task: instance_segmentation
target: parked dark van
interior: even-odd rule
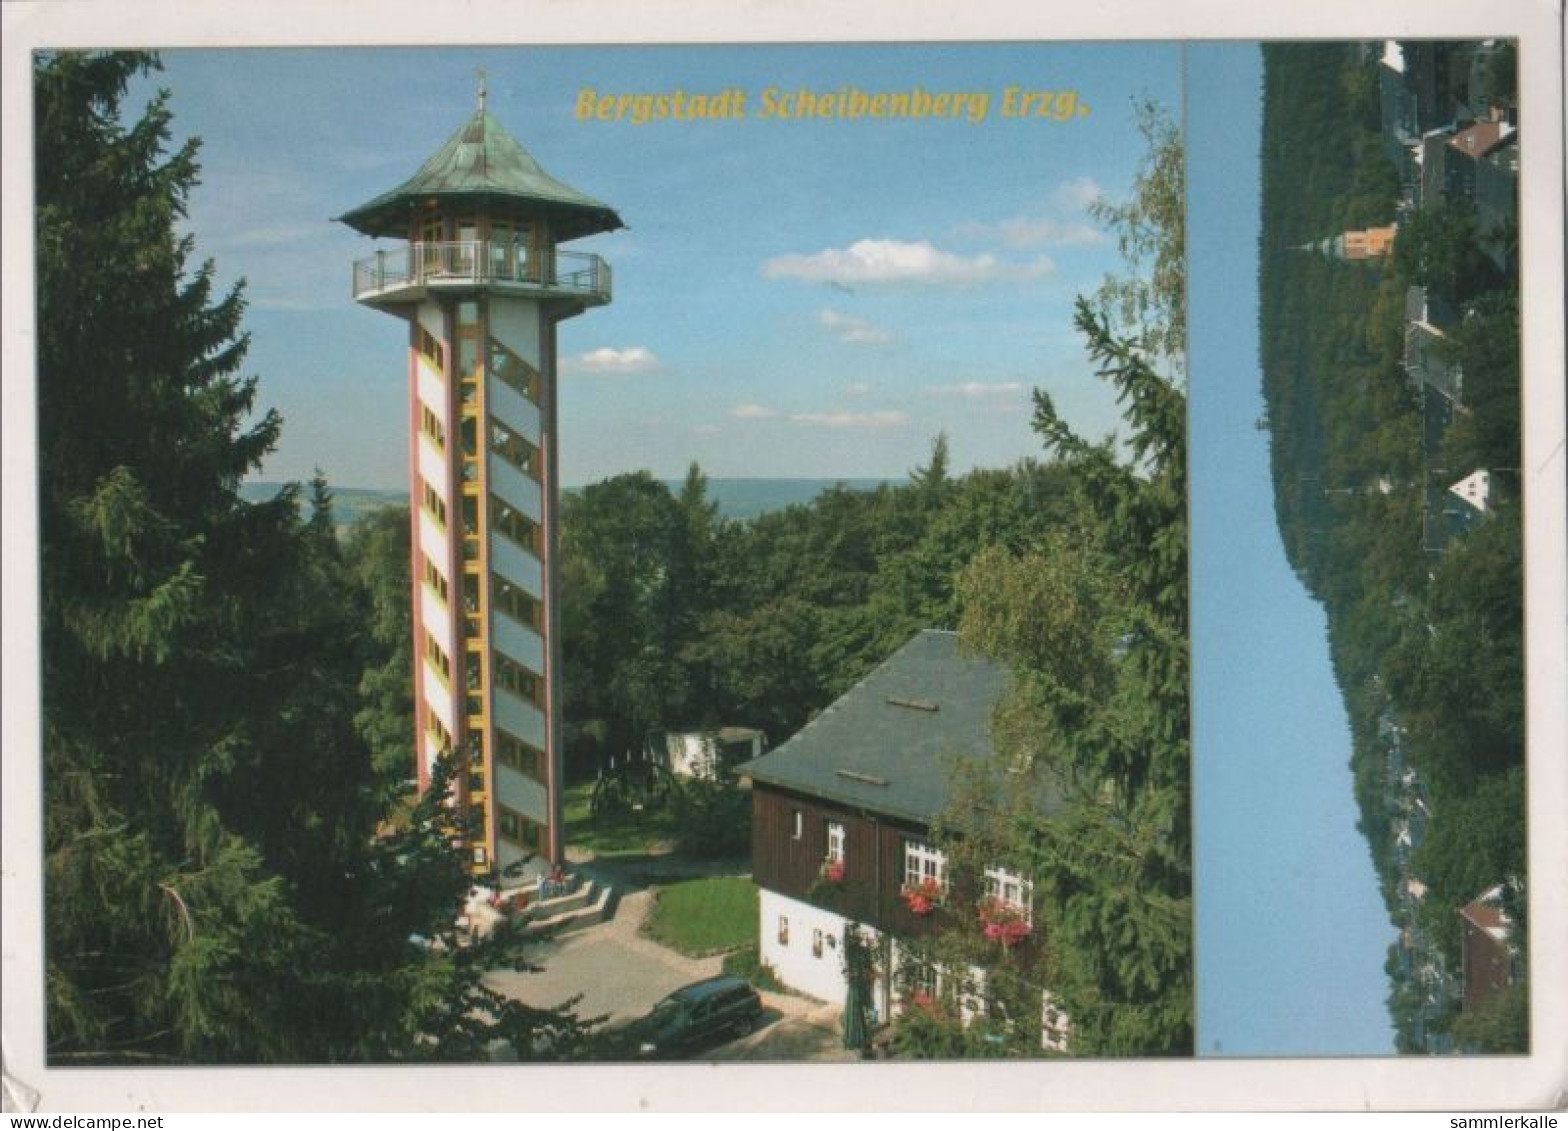
[[[680,1055],[730,1037],[749,1033],[756,1027],[762,1012],[760,997],[748,982],[736,976],[726,975],[712,978],[683,987],[666,996],[643,1018],[632,1024],[631,1030],[637,1055],[644,1057],[667,1057]]]

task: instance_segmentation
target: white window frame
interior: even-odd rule
[[[792,812],[792,825],[791,840],[802,840],[804,828],[804,816],[801,810],[795,808]]]
[[[985,888],[988,896],[1007,906],[1020,910],[1024,916],[1024,921],[1032,927],[1033,881],[1026,879],[1019,874],[999,867],[985,869]]]
[[[906,886],[915,886],[928,879],[934,880],[938,886],[945,886],[945,854],[926,842],[912,839],[905,841],[904,870],[904,881]]]
[[[830,862],[844,862],[847,840],[847,833],[845,825],[841,822],[829,820],[826,824],[826,860]]]
[[[922,993],[934,1001],[940,1000],[944,980],[941,968],[935,962],[908,960],[913,972],[907,978],[907,1001],[912,1001],[914,997]]]

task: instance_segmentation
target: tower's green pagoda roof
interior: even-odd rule
[[[434,199],[442,204],[514,205],[547,218],[556,240],[566,240],[624,227],[614,209],[554,179],[482,106],[460,130],[406,182],[337,218],[366,235],[407,237],[410,219]]]

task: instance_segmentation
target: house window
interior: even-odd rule
[[[793,840],[801,840],[803,836],[803,831],[804,825],[802,812],[797,809],[792,811],[792,829],[791,836]]]
[[[1010,871],[1000,868],[988,868],[985,873],[985,886],[987,895],[1001,903],[1017,909],[1023,913],[1024,921],[1032,925],[1032,905],[1033,883]]]
[[[823,953],[823,942],[824,938],[822,930],[815,928],[813,932],[812,949],[813,958],[821,958]]]
[[[914,886],[930,879],[940,886],[944,881],[945,855],[924,841],[905,841],[905,865],[904,878],[906,886]]]
[[[777,941],[782,946],[788,946],[789,940],[789,922],[788,917],[780,915],[778,919],[777,934]]]
[[[938,970],[933,963],[912,962],[906,976],[906,991],[911,1002],[930,1002],[936,999],[939,988]]]
[[[845,859],[846,831],[843,822],[829,821],[826,825],[826,859],[831,862],[841,862]]]

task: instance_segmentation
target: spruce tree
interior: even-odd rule
[[[1153,274],[1120,289],[1141,297],[1119,328],[1105,305],[1079,298],[1074,322],[1101,377],[1115,388],[1129,431],[1125,456],[1110,441],[1093,445],[1074,434],[1042,390],[1035,393],[1034,427],[1058,465],[1074,474],[1084,509],[1076,523],[1019,554],[1001,548],[980,556],[960,578],[961,629],[968,644],[1010,664],[1016,684],[994,720],[993,735],[1005,762],[1046,780],[1062,801],[1048,818],[1033,810],[1009,819],[1012,850],[1028,861],[1041,907],[1049,990],[1071,1019],[1074,1055],[1190,1055],[1193,1020],[1185,392],[1169,352],[1184,340],[1185,291],[1179,266],[1166,271],[1181,248],[1180,139],[1168,124],[1145,132],[1152,151],[1141,172],[1132,214],[1101,210],[1101,217],[1121,225],[1131,267],[1153,262]]]
[[[242,591],[258,582],[258,549],[287,528],[285,507],[241,508],[234,487],[274,442],[280,422],[270,413],[246,427],[255,382],[235,376],[245,353],[238,291],[213,299],[210,264],[187,275],[190,242],[174,234],[197,170],[194,142],[168,153],[169,111],[160,95],[128,129],[119,121],[119,104],[132,77],[155,66],[146,54],[56,55],[40,58],[35,71],[40,490],[49,1050],[59,1058],[172,1058],[216,1051],[228,1026],[267,1053],[266,1020],[245,1006],[254,989],[300,954],[308,933],[291,908],[283,881],[263,869],[260,851],[225,822],[213,793],[245,745],[231,712],[240,657],[231,634]]]

